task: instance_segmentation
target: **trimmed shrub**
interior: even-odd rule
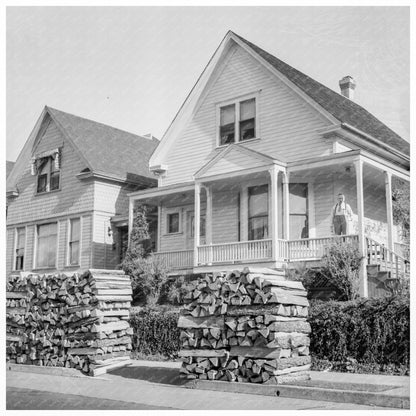
[[[375,364],[383,366],[389,365],[402,366],[409,366],[410,350],[410,302],[408,297],[387,297],[378,299],[363,299],[345,302],[330,301],[326,302],[315,302],[311,307],[309,319],[312,328],[311,339],[311,353],[315,358],[335,362],[357,362],[363,364]]]
[[[133,352],[145,355],[161,355],[171,359],[176,358],[180,348],[179,337],[180,332],[177,327],[178,316],[178,312],[173,310],[168,311],[147,309],[144,309],[130,317],[130,324],[133,328],[134,332],[133,339]]]

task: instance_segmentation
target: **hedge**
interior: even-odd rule
[[[130,323],[134,330],[133,341],[133,351],[145,355],[161,355],[170,358],[175,358],[180,348],[179,337],[179,331],[177,328],[178,312],[172,311],[163,312],[145,309],[131,316]]]
[[[318,301],[312,302],[308,319],[312,327],[311,340],[311,354],[316,362],[325,361],[336,363],[343,363],[343,367],[348,367],[348,363],[355,362],[368,368],[409,367],[410,345],[410,311],[409,298],[393,297],[387,297],[378,299],[361,299],[347,302],[331,301],[326,302]],[[134,329],[133,344],[133,350],[144,355],[160,355],[170,358],[175,358],[180,348],[179,331],[176,326],[178,317],[178,311],[160,312],[149,310],[144,310],[132,316],[130,322]]]
[[[353,301],[343,302],[332,301],[326,302],[315,302],[310,309],[309,321],[312,327],[311,340],[311,355],[318,359],[344,362],[353,359],[360,363],[368,364],[409,366],[410,352],[410,303],[408,297],[387,297],[376,299],[361,299]]]

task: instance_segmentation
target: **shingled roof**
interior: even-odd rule
[[[137,175],[154,179],[148,168],[148,162],[150,157],[159,142],[136,135],[113,127],[64,112],[50,107],[46,107],[52,118],[58,125],[70,138],[84,157],[89,165],[90,170],[94,172],[125,178],[132,175]]]
[[[281,73],[334,117],[342,123],[345,123],[355,128],[408,155],[410,154],[410,144],[365,109],[353,101],[334,91],[306,75],[233,32],[234,35],[248,46]]]

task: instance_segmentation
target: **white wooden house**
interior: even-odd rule
[[[379,247],[372,257],[384,262],[386,268],[403,271],[402,257],[395,255],[395,244],[400,242],[392,217],[391,183],[393,176],[409,181],[409,144],[371,114],[352,100],[354,81],[350,76],[341,80],[342,93],[335,92],[230,31],[226,35],[171,124],[150,160],[150,168],[158,177],[158,188],[130,193],[129,221],[133,220],[132,212],[135,204],[148,204],[158,208],[157,256],[164,259],[176,272],[222,270],[249,263],[276,268],[286,267],[294,262],[319,259],[330,242],[335,238],[331,233],[331,211],[339,192],[343,192],[355,215],[346,240],[356,241],[363,254],[370,247]],[[361,292],[367,295],[366,272],[363,266]],[[380,245],[386,249],[380,259]]]
[[[7,178],[7,222],[6,273],[13,271],[32,271],[43,272],[84,270],[90,268],[114,268],[121,262],[123,234],[127,236],[128,193],[156,185],[156,180],[148,169],[148,161],[158,142],[48,107],[45,107],[11,171]]]

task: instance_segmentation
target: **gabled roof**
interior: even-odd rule
[[[194,174],[195,179],[198,179],[219,174],[228,174],[232,172],[235,172],[277,164],[281,166],[286,166],[286,163],[244,146],[240,143],[236,143],[223,148],[218,152],[213,154],[211,158]]]
[[[261,63],[300,94],[306,100],[326,117],[334,127],[340,127],[354,133],[363,139],[377,145],[385,144],[387,151],[397,151],[403,159],[410,155],[410,144],[374,116],[358,104],[318,82],[275,57],[257,46],[229,30],[190,92],[164,135],[159,146],[151,157],[151,163],[156,165],[162,162],[162,158],[173,144],[172,140],[180,133],[182,128],[188,121],[198,104],[204,89],[209,83],[211,77],[219,66],[222,59],[228,52],[232,44],[236,44],[246,50]]]
[[[252,43],[238,35],[233,34],[241,40],[277,70],[285,76],[334,117],[342,123],[346,123],[383,142],[408,155],[410,152],[410,144],[393,131],[369,112],[353,101],[334,91],[294,68]]]
[[[151,155],[158,144],[155,140],[151,140],[110,126],[61,111],[50,107],[46,107],[47,111],[58,126],[71,140],[88,164],[89,169],[93,172],[105,173],[111,175],[121,178],[127,178],[128,175],[137,175],[154,179],[148,168],[148,162]]]
[[[15,164],[15,162],[10,161],[6,161],[6,178],[8,177]]]

